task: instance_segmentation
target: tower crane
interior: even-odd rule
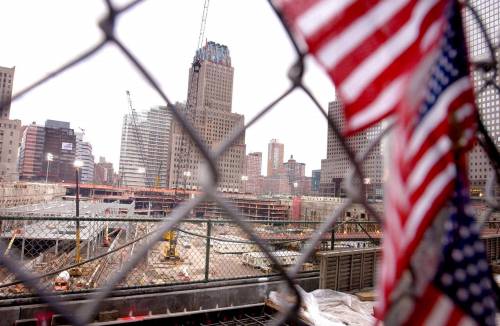
[[[186,118],[192,123],[194,123],[196,119],[196,112],[198,96],[199,80],[199,74],[201,66],[200,59],[196,55],[192,65],[192,72],[190,77],[188,93],[186,105]],[[177,190],[179,186],[179,179],[182,170],[186,172],[189,168],[189,158],[192,151],[191,147],[192,145],[188,135],[182,129],[181,138],[181,148],[180,163],[177,168],[175,186],[175,201],[177,201]],[[210,0],[205,0],[204,3],[196,51],[201,48],[205,32],[209,5]]]
[[[149,170],[146,165],[146,159],[144,155],[144,149],[145,145],[142,139],[142,136],[137,125],[137,113],[134,108],[132,104],[132,97],[129,90],[125,91],[127,95],[128,107],[129,105],[131,119],[137,145],[137,149],[141,158],[142,163],[144,167],[144,172],[146,176],[146,186],[151,186],[150,177],[149,179],[148,170]]]
[[[202,16],[200,30],[198,40],[197,49],[199,49],[202,45],[203,40],[206,26],[206,22],[208,13],[209,4],[209,0],[205,0],[204,3],[203,11]]]

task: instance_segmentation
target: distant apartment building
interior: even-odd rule
[[[272,139],[268,145],[268,149],[267,172],[267,176],[275,176],[283,173],[284,153],[284,144],[279,143],[277,139]]]
[[[327,158],[321,161],[320,194],[327,196],[341,197],[345,196],[345,179],[352,168],[352,165],[345,153],[338,138],[334,134],[332,129],[328,125],[327,151]],[[368,197],[380,197],[384,194],[382,188],[383,162],[380,144],[377,144],[368,157],[362,164],[364,175],[364,180],[357,180],[358,183],[362,183],[361,187]],[[361,153],[366,149],[371,139],[374,139],[381,131],[380,124],[367,130],[346,138],[347,143],[355,153]],[[343,106],[339,99],[329,103],[328,117],[336,122],[339,128],[344,128]]]
[[[47,175],[49,182],[65,182],[70,183],[75,182],[75,171],[74,162],[76,158],[76,137],[73,129],[70,128],[70,123],[61,121],[51,120],[46,120],[45,125],[45,132],[42,169]],[[50,156],[52,160],[46,159]]]
[[[493,85],[483,89],[484,85],[484,80],[493,77],[493,71],[488,72],[475,69],[472,75],[474,86],[476,93],[476,103],[481,116],[481,120],[496,146],[500,151],[500,95]],[[491,176],[493,169],[485,151],[478,144],[469,152],[469,168],[470,188],[472,196],[480,197],[485,195],[485,188],[487,181]],[[494,45],[500,43],[500,3],[496,0],[473,0],[469,2],[477,11],[483,23],[487,33]],[[485,38],[470,11],[466,9],[464,23],[465,25],[466,37],[468,41],[468,49],[474,61],[478,61],[487,62],[492,60]],[[498,60],[500,60],[500,51],[497,50],[495,54]],[[500,86],[500,77],[497,77],[496,83]],[[500,66],[496,66],[496,70],[500,73]]]
[[[179,105],[177,106],[192,124],[209,148],[214,149],[222,143],[234,129],[244,127],[244,116],[232,112],[232,101],[234,69],[231,65],[231,58],[227,46],[212,42],[207,42],[204,46],[197,50],[190,68],[187,101],[185,106]],[[194,144],[183,130],[179,123],[174,122],[171,152],[170,175],[170,188],[200,189],[200,179],[204,177],[201,168],[204,160]],[[224,192],[240,192],[245,161],[245,137],[244,132],[222,156],[217,163],[217,167],[220,174],[217,190]]]
[[[86,183],[92,183],[94,179],[94,157],[92,153],[92,147],[90,143],[83,140],[84,134],[83,132],[77,132],[76,135],[76,160],[79,160],[83,162],[83,166],[80,169],[79,177],[81,182]]]
[[[21,143],[19,150],[19,159],[18,167],[20,180],[35,181],[45,180],[45,171],[43,169],[43,161],[47,159],[44,156],[45,132],[45,127],[37,125],[34,121],[32,124],[25,127],[23,133]]]
[[[261,173],[262,165],[262,152],[253,152],[246,155],[245,171],[245,175],[242,179],[242,191],[246,193],[258,194],[262,193],[262,177]]]
[[[113,184],[114,180],[114,173],[113,164],[110,162],[106,162],[106,161],[105,157],[99,157],[99,162],[95,163],[94,172],[94,183],[99,184],[105,184],[109,185]]]
[[[317,170],[312,170],[311,185],[311,192],[314,194],[318,194],[320,189],[320,184],[321,170],[319,169]]]
[[[170,109],[164,106],[158,106],[145,111],[126,114],[123,119],[119,167],[119,185],[138,187],[167,187],[169,178],[168,174],[169,168],[169,161],[172,118]]]
[[[10,113],[13,83],[15,68],[0,67],[0,181],[13,181],[18,180],[19,176],[18,169],[18,149],[20,140],[21,126],[21,120],[9,120]]]

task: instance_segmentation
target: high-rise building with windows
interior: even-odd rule
[[[277,139],[273,139],[269,142],[268,147],[267,172],[267,177],[283,174],[284,170],[283,171],[284,155],[284,144],[279,143]]]
[[[119,167],[119,185],[138,187],[168,187],[168,181],[169,161],[172,118],[171,110],[167,107],[163,106],[159,106],[142,112],[133,112],[124,116],[123,120]]]
[[[491,67],[491,70],[477,69],[472,74],[476,97],[476,102],[483,124],[499,150],[500,150],[500,95],[493,85],[485,88],[485,80],[492,78],[494,68],[500,73],[500,67]],[[469,174],[471,185],[471,195],[480,197],[484,195],[486,182],[492,172],[492,167],[485,151],[477,144],[471,151],[469,155]],[[500,3],[496,0],[473,0],[469,2],[477,12],[485,28],[486,33],[495,48],[500,45]],[[465,10],[465,28],[469,51],[473,61],[486,63],[492,61],[492,56],[488,47],[485,36],[473,16],[469,10]],[[500,59],[500,51],[497,50],[493,55],[497,57],[497,63]],[[496,81],[497,85],[500,85],[500,76]]]
[[[94,182],[97,184],[106,184],[110,185],[113,184],[113,180],[114,174],[113,164],[110,162],[106,162],[106,159],[103,157],[99,157],[99,162],[95,163],[94,174]]]
[[[15,67],[12,68],[0,67],[0,119],[9,119],[10,113],[11,102],[13,86],[13,81],[14,77]]]
[[[345,179],[353,167],[342,147],[339,140],[334,134],[332,128],[328,127],[327,150],[327,158],[321,161],[320,193],[326,196],[330,196],[341,197],[345,196]],[[383,162],[380,144],[377,144],[362,165],[364,174],[364,180],[358,180],[358,182],[363,182],[363,188],[366,192],[367,196],[374,197],[381,197],[383,192],[382,187]],[[376,138],[381,131],[380,124],[376,126],[352,136],[346,138],[347,143],[355,153],[360,153],[364,151],[372,139]],[[337,126],[343,130],[345,123],[343,113],[343,106],[339,99],[329,103],[328,114],[329,118],[336,122]]]
[[[89,183],[93,182],[94,178],[94,157],[92,153],[92,147],[90,143],[83,141],[84,132],[77,132],[76,135],[76,160],[79,160],[83,162],[83,166],[81,167],[79,177],[80,175],[80,181],[84,183]]]
[[[19,151],[19,165],[18,163],[19,177],[22,180],[31,180],[29,181],[45,180],[45,171],[43,171],[43,161],[47,159],[44,156],[45,130],[44,126],[40,126],[33,122],[32,124],[25,127],[23,133],[22,139]]]
[[[253,152],[246,155],[245,171],[245,175],[242,179],[242,191],[246,193],[258,194],[262,194],[262,188],[263,178],[261,174],[262,164],[262,152]]]
[[[186,106],[178,105],[177,108],[187,117],[209,148],[214,149],[221,144],[234,129],[244,127],[244,116],[232,112],[232,97],[234,69],[231,65],[231,58],[227,46],[212,42],[207,42],[204,46],[197,50],[189,71],[189,79],[187,101]],[[201,168],[204,160],[194,144],[183,130],[179,123],[175,122],[173,129],[170,171],[170,188],[176,188],[199,189],[203,172]],[[217,163],[217,167],[220,174],[217,190],[225,192],[239,192],[244,173],[245,151],[245,137],[244,132],[222,156]]]
[[[42,173],[45,172],[49,182],[75,182],[75,171],[74,162],[76,158],[76,137],[73,129],[70,128],[70,123],[61,121],[51,120],[46,120],[45,125],[44,147],[43,154]],[[51,160],[46,159],[50,156]]]
[[[10,113],[13,83],[15,68],[0,67],[0,181],[13,181],[18,180],[19,176],[18,169],[18,149],[20,140],[21,126],[21,120],[9,120]]]
[[[320,169],[318,170],[312,170],[311,187],[311,191],[314,195],[315,194],[319,193],[320,187],[320,183],[321,171]]]

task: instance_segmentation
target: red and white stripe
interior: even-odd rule
[[[466,144],[473,138],[470,125],[473,124],[475,111],[471,103],[471,85],[468,77],[462,78],[446,88],[430,112],[413,129],[407,127],[413,125],[416,118],[415,103],[410,104],[408,91],[418,77],[418,69],[424,71],[436,52],[446,22],[444,11],[449,0],[274,0],[285,19],[298,35],[302,36],[309,50],[326,70],[334,82],[344,106],[347,134],[367,128],[395,112],[399,119],[397,134],[391,147],[393,153],[391,170],[393,174],[388,180],[386,189],[386,223],[384,227],[384,262],[381,269],[379,285],[379,317],[383,317],[390,304],[389,297],[429,224],[450,196],[453,182],[456,176],[456,164],[452,152],[457,143],[456,132],[449,120],[450,116],[454,117],[456,124],[471,133],[461,136]],[[426,316],[431,323],[442,318],[437,311]],[[436,305],[444,305],[445,301],[438,301]]]
[[[349,134],[368,127],[392,114],[402,101],[403,91],[410,72],[435,49],[444,25],[443,12],[447,0],[393,0],[389,1],[377,0],[358,1],[352,0],[275,0],[290,25],[303,37],[309,48],[333,80],[345,107],[346,125],[345,132]]]
[[[468,76],[460,79],[449,86],[441,95],[429,113],[410,132],[406,132],[401,128],[395,131],[397,136],[393,138],[394,157],[392,170],[393,174],[386,186],[386,221],[392,221],[384,225],[384,261],[380,278],[380,300],[379,313],[381,317],[389,304],[389,296],[409,262],[426,229],[450,196],[453,190],[453,183],[457,173],[454,155],[456,140],[451,129],[454,125],[466,133],[463,137],[469,142],[472,138],[467,133],[472,133],[474,122],[475,109],[470,102],[472,98],[472,87]],[[450,123],[450,117],[455,120],[455,124]]]
[[[411,319],[406,321],[404,325],[418,325],[433,326],[437,325],[458,326],[472,326],[478,324],[464,313],[451,299],[436,288],[429,284],[420,298],[416,309],[412,315]]]

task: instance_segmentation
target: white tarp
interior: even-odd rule
[[[369,301],[365,302],[359,300],[356,296],[328,289],[319,289],[308,293],[298,287],[299,292],[302,294],[303,302],[300,312],[300,316],[313,325],[318,326],[340,326],[351,325],[356,326],[367,325],[371,325],[375,323],[375,319],[373,316],[373,310],[374,302]],[[285,301],[282,294],[272,291],[269,295],[269,299],[278,306],[290,305],[290,303]]]

